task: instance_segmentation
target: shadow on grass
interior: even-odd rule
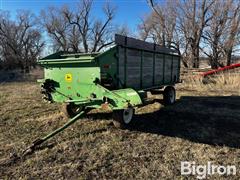
[[[136,115],[134,125],[129,128],[129,130],[158,134],[174,137],[177,137],[192,141],[194,142],[201,143],[212,145],[225,146],[237,148],[240,148],[240,96],[226,96],[218,97],[220,96],[208,97],[197,97],[185,96],[178,100],[176,104],[170,107],[161,108],[160,110],[153,113],[146,114]]]
[[[217,146],[226,146],[236,148],[240,148],[240,96],[220,96],[202,97],[182,96],[174,105],[167,107],[163,107],[159,110],[152,113],[147,113],[135,115],[133,124],[127,129],[134,131],[149,133],[182,138],[194,142],[207,144]],[[111,119],[111,113],[102,113],[98,114],[90,115],[93,119]]]

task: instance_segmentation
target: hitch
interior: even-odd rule
[[[57,134],[61,132],[72,124],[77,121],[79,117],[85,114],[85,111],[81,111],[80,113],[75,116],[66,123],[61,127],[57,129],[45,136],[41,138],[39,138],[32,142],[33,143],[22,152],[22,156],[26,156],[28,154],[32,153],[37,149],[35,148],[44,142],[51,138]]]
[[[19,160],[23,159],[24,158],[28,155],[32,154],[37,149],[37,145],[38,146],[54,136],[62,131],[78,120],[79,117],[85,114],[85,111],[81,111],[81,112],[71,119],[61,127],[57,129],[45,136],[41,138],[39,138],[32,142],[33,143],[19,154],[20,155],[13,153],[15,154],[10,155],[10,158],[1,162],[0,161],[0,166],[7,166],[15,163]]]

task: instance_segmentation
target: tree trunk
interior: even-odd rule
[[[217,46],[218,46],[216,42],[214,42],[213,46],[212,50],[213,49],[212,57],[210,59],[211,68],[213,69],[217,69],[219,66],[219,59],[218,55]]]
[[[232,58],[231,60],[232,53],[232,49],[228,49],[230,50],[227,50],[226,55],[227,64],[228,66],[232,64]]]
[[[210,59],[210,64],[212,69],[216,69],[220,66],[219,65],[216,58],[212,57]]]
[[[25,69],[25,73],[28,73],[26,74],[30,73],[30,69],[29,66],[26,66]]]
[[[29,73],[30,71],[30,66],[28,61],[30,60],[26,59],[25,62],[25,66],[24,71],[25,73]]]
[[[199,48],[198,47],[194,47],[193,50],[193,68],[199,68]]]
[[[188,66],[187,61],[184,60],[184,56],[183,58],[182,56],[181,61],[186,69],[187,67],[188,69]]]

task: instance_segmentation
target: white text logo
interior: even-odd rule
[[[236,175],[236,166],[232,165],[225,166],[219,165],[215,165],[210,162],[207,163],[207,165],[196,165],[196,164],[193,160],[193,162],[184,161],[182,162],[181,163],[181,175],[197,175],[195,176],[199,179],[203,179],[207,177],[208,175],[212,175],[216,174],[221,175]]]

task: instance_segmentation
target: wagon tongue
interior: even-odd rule
[[[75,122],[82,116],[86,113],[83,111],[81,111],[81,112],[71,119],[61,127],[60,127],[47,135],[41,138],[38,138],[32,142],[32,144],[24,150],[22,152],[20,157],[17,158],[22,158],[26,156],[27,155],[34,153],[34,152],[37,148],[40,145],[49,139],[53,137],[64,130],[65,129],[71,125]]]
[[[71,119],[65,124],[61,127],[52,132],[45,136],[41,138],[37,138],[36,140],[32,142],[32,144],[20,153],[20,155],[15,154],[15,153],[10,156],[10,158],[2,162],[0,162],[0,166],[4,166],[9,165],[14,163],[18,160],[20,160],[27,156],[28,155],[32,154],[36,149],[37,151],[37,147],[49,139],[53,137],[64,130],[65,129],[75,122],[82,116],[86,113],[83,111],[81,111],[81,112]]]

